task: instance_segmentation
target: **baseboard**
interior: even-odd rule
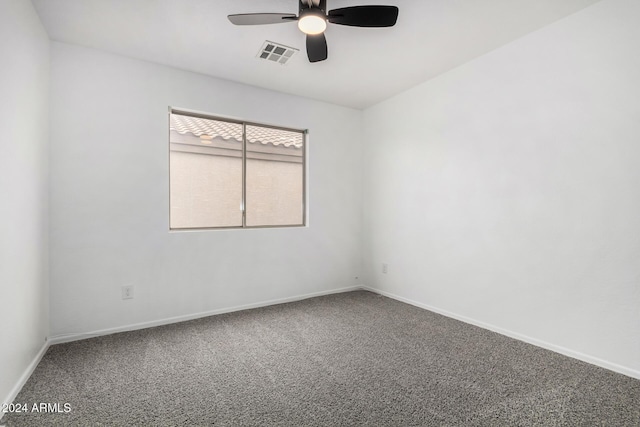
[[[366,286],[360,286],[360,289],[366,290],[375,293],[424,309],[473,325],[537,346],[570,357],[628,376],[636,379],[640,379],[640,371],[614,363],[592,356],[550,343],[480,321],[461,315],[406,298],[384,291]]]
[[[2,404],[9,404],[13,402],[22,388],[28,380],[50,346],[50,342],[46,341],[41,348],[34,358],[24,371],[20,377],[17,382],[6,397],[2,402]],[[0,412],[0,421],[3,414]]]
[[[358,290],[364,289],[361,285],[311,293],[278,299],[270,300],[254,303],[202,312],[150,321],[104,329],[83,333],[68,334],[51,336],[48,341],[50,345],[58,344],[117,333],[148,328],[197,319],[210,316],[244,310],[269,306],[279,304],[293,302],[315,297]]]

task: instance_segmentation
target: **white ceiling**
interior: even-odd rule
[[[234,26],[225,18],[228,14],[262,12],[298,13],[296,0],[32,0],[51,39],[90,47],[252,85],[356,108],[364,108],[409,88],[579,10],[600,0],[328,0],[328,9],[365,4],[383,4],[398,5],[400,12],[396,27],[380,29],[355,28],[329,24],[326,34],[329,47],[329,60],[313,64],[307,61],[304,45],[304,36],[294,23],[259,26]],[[256,54],[266,39],[301,49],[286,66],[256,58]]]

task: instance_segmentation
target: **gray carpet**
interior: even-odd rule
[[[640,426],[640,381],[368,292],[358,291],[223,315],[181,323],[52,346],[15,401],[23,403],[46,402],[70,403],[71,413],[7,414],[3,420],[8,426],[38,426],[55,425],[180,426],[229,425],[343,426],[350,425],[383,426],[579,425]]]

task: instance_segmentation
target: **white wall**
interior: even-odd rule
[[[361,266],[361,111],[273,92],[93,50],[54,42],[52,46],[51,171],[51,332],[53,337],[128,325],[356,285]],[[309,128],[309,228],[182,232],[168,232],[168,106],[178,107],[296,128]],[[135,299],[121,300],[121,285],[135,284]]]
[[[364,113],[365,216],[364,243],[366,283],[376,289],[549,344],[639,377],[640,373],[640,125],[640,3],[636,0],[605,0],[371,108]],[[389,263],[388,275],[382,274],[381,263]]]
[[[48,332],[48,263],[47,259],[48,221],[48,140],[49,40],[30,2],[21,0],[0,0],[0,57],[3,61],[0,70],[0,337],[0,403],[10,399],[15,386],[43,345]]]

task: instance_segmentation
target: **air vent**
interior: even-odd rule
[[[295,53],[299,51],[298,49],[283,45],[278,43],[272,42],[267,40],[263,43],[262,47],[256,56],[260,59],[262,59],[283,65],[287,63],[291,59]]]

